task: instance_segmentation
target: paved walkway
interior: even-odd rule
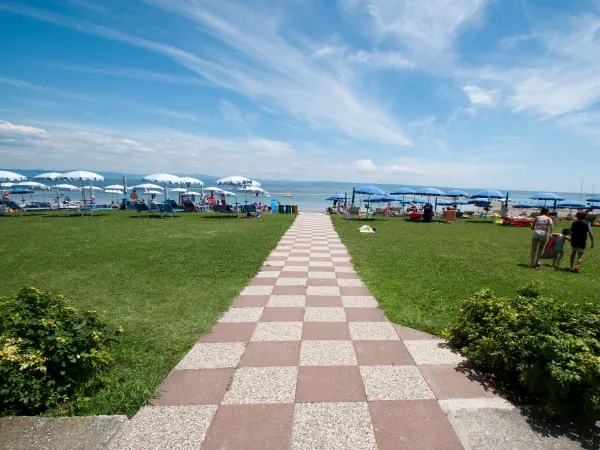
[[[346,249],[333,227],[329,217],[315,214],[299,216],[266,261],[261,271],[244,290],[210,333],[202,337],[165,380],[162,397],[139,411],[113,443],[113,448],[291,449],[370,449],[549,448],[567,448],[533,432],[515,408],[457,370],[462,358],[448,349],[443,341],[421,332],[390,323],[379,309],[377,303],[355,273]]]

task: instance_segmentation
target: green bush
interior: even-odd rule
[[[485,370],[504,377],[523,386],[544,409],[550,415],[564,418],[585,417],[592,420],[600,420],[600,305],[588,304],[566,304],[552,299],[540,297],[537,286],[533,284],[519,289],[517,296],[507,298],[498,298],[489,290],[482,291],[462,303],[458,324],[449,331],[449,339],[469,360]]]
[[[112,359],[108,350],[121,331],[109,328],[99,319],[94,311],[80,312],[74,308],[61,296],[31,288],[23,288],[12,297],[0,298],[0,415],[21,414],[35,414],[54,408],[64,408],[77,392],[81,392],[99,385],[99,372],[111,363]]]

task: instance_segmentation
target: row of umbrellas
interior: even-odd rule
[[[90,192],[97,190],[103,190],[109,193],[126,193],[128,189],[125,176],[123,180],[123,185],[111,185],[100,188],[92,185],[91,182],[104,181],[104,177],[96,173],[87,171],[73,171],[65,173],[51,172],[38,175],[33,178],[37,180],[64,181],[81,181],[81,188],[70,184],[57,184],[53,187],[56,191],[61,190],[82,191],[85,201],[85,190],[89,188]],[[191,186],[204,186],[202,181],[192,177],[182,177],[165,173],[157,173],[145,176],[142,179],[151,183],[144,183],[130,188],[144,189],[149,193],[160,194],[159,189],[163,189],[165,198],[168,198],[167,185],[180,185],[185,184],[188,188],[175,188],[170,190],[174,192],[184,192],[197,195],[201,194],[190,191]],[[262,188],[259,182],[240,176],[230,176],[216,180],[215,185],[232,187],[235,192],[229,192],[219,187],[208,187],[203,190],[216,192],[220,195],[235,196],[237,201],[238,190],[258,196],[271,196],[268,192]],[[11,191],[11,193],[32,193],[34,189],[50,189],[50,187],[36,181],[26,181],[26,177],[17,173],[6,171],[0,171],[0,193],[4,187],[16,187],[22,191]],[[90,182],[90,186],[85,186],[84,182]],[[152,183],[162,183],[162,187],[158,185]]]
[[[376,186],[363,186],[353,190],[353,195],[357,194],[368,195],[364,202],[386,202],[399,201],[404,204],[411,203],[428,203],[432,197],[436,197],[436,205],[450,205],[473,204],[477,206],[488,206],[491,199],[505,199],[508,203],[508,193],[505,194],[499,191],[489,189],[480,191],[474,194],[470,194],[461,190],[452,190],[445,192],[433,187],[428,187],[416,190],[407,187],[403,187],[396,189],[388,194]],[[556,194],[547,192],[542,192],[529,197],[534,200],[543,201],[544,203],[533,204],[521,203],[513,205],[514,207],[531,208],[546,206],[549,201],[554,202],[554,207],[563,208],[584,208],[589,206],[585,203],[574,201],[567,201],[562,197]],[[346,199],[346,194],[336,194],[326,199],[328,200],[338,200]],[[416,198],[406,201],[405,195],[416,195],[427,196],[428,200]],[[600,194],[587,199],[588,202],[600,202]],[[437,197],[448,197],[454,199],[450,201],[442,199],[437,199]],[[471,200],[462,200],[459,198],[470,198]]]

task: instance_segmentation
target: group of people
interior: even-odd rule
[[[590,225],[586,220],[586,213],[583,211],[578,211],[570,228],[565,228],[556,237],[553,250],[553,268],[559,268],[560,263],[564,255],[565,242],[569,241],[571,245],[570,269],[578,273],[587,244],[588,236],[590,240],[590,248],[594,248],[594,237]],[[533,232],[529,267],[534,268],[541,266],[540,260],[545,250],[549,237],[553,235],[554,231],[554,221],[549,215],[549,208],[543,207],[539,215],[531,225]]]

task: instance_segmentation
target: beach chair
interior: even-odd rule
[[[149,205],[145,203],[133,202],[130,204],[133,206],[137,213],[137,217],[140,218],[141,214],[142,214],[146,213],[148,218],[150,217],[150,209]]]
[[[2,200],[3,210],[3,215],[12,214],[13,216],[17,213],[18,213],[22,216],[25,211],[25,210],[18,205],[18,204],[13,201],[7,200]]]
[[[217,205],[217,210],[220,214],[221,217],[232,217],[234,214],[237,218],[238,215],[237,211],[235,211],[228,205]]]
[[[80,206],[79,210],[82,212],[82,216],[86,214],[88,214],[92,217],[95,215],[99,215],[102,213],[108,213],[110,210],[108,206],[109,205],[86,204],[88,205],[84,205]]]
[[[160,203],[156,205],[159,209],[161,214],[162,219],[163,218],[170,214],[170,218],[174,218],[176,212],[182,212],[183,210],[178,208],[176,209],[173,208],[171,203]]]
[[[184,212],[184,209],[180,208],[176,201],[171,199],[169,199],[165,201],[164,204],[168,204],[170,206],[174,213],[177,212]]]
[[[357,207],[351,206],[349,209],[350,214],[351,216],[355,215],[358,216],[359,214],[359,207]]]

